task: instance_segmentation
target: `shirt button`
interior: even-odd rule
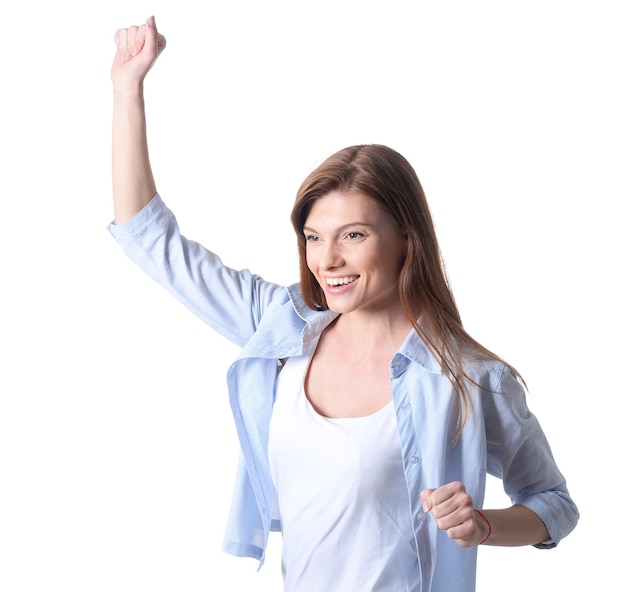
[[[402,403],[401,408],[405,410],[408,410],[410,407],[410,403],[405,401],[405,402]]]
[[[411,456],[410,459],[409,458],[411,464],[417,464],[419,461],[419,457],[417,456]]]
[[[418,520],[423,522],[426,518],[426,516],[425,512],[421,511],[420,511],[417,515]]]

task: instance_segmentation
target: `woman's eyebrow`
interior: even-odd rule
[[[374,228],[374,224],[369,223],[365,222],[351,222],[343,225],[335,229],[337,231],[342,231],[355,226],[362,226],[370,228]],[[303,231],[313,232],[317,233],[317,231],[311,227],[307,226],[303,226]]]

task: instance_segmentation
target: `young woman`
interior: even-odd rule
[[[410,591],[461,592],[474,590],[477,545],[553,547],[574,528],[579,515],[537,420],[527,409],[522,379],[513,368],[471,338],[464,330],[445,275],[426,199],[414,170],[399,153],[380,145],[350,146],[327,159],[302,183],[293,208],[292,223],[299,239],[300,282],[285,288],[247,272],[226,268],[216,255],[180,234],[175,218],[157,192],[149,163],[142,82],[166,44],[151,17],[144,26],[118,30],[112,76],[114,86],[113,181],[115,219],[109,230],[136,263],[213,328],[242,348],[227,377],[230,399],[243,455],[224,545],[226,552],[263,559],[271,529],[283,532],[282,559],[285,591]],[[500,478],[513,504],[505,509],[482,509],[487,472]]]

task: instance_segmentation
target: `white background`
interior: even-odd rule
[[[225,393],[225,371],[237,352],[131,265],[105,229],[112,216],[110,183],[111,65],[114,31],[154,15],[169,44],[146,82],[150,144],[158,188],[179,219],[183,232],[217,251],[233,267],[249,267],[273,282],[297,280],[295,241],[287,218],[299,183],[324,157],[349,144],[379,142],[395,147],[413,163],[429,198],[455,294],[468,331],[519,369],[530,386],[529,404],[539,417],[582,515],[578,528],[555,550],[480,548],[478,590],[616,589],[623,580],[615,533],[623,533],[624,269],[623,219],[625,147],[624,24],[619,1],[429,2],[266,1],[114,0],[98,3],[25,1],[2,8],[0,120],[1,273],[0,340],[0,586],[1,592],[280,590],[280,538],[272,537],[266,566],[257,574],[254,560],[232,558],[220,551],[238,449]],[[496,482],[489,481],[489,504],[506,504]]]

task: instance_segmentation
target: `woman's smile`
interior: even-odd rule
[[[329,288],[344,286],[351,284],[357,280],[359,276],[344,276],[342,277],[326,277],[325,279],[326,283]]]

